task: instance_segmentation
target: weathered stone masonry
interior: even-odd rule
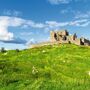
[[[51,31],[50,34],[50,42],[54,42],[63,43],[72,43],[78,45],[85,45],[89,46],[90,45],[90,41],[84,38],[77,38],[76,32],[74,35],[69,35],[69,32],[67,30],[63,30],[61,31]]]
[[[82,38],[77,38],[77,37],[76,33],[72,35],[69,35],[69,32],[66,30],[61,30],[63,31],[59,30],[61,31],[51,31],[50,34],[50,41],[48,42],[44,42],[31,45],[31,48],[43,46],[48,45],[60,44],[65,43],[70,43],[78,45],[83,45],[90,46],[90,41],[88,39]]]

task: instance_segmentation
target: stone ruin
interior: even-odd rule
[[[77,37],[76,33],[72,35],[69,35],[69,32],[67,30],[63,30],[61,31],[51,31],[50,34],[50,42],[54,42],[52,43],[56,42],[61,43],[72,43],[78,45],[84,45],[89,46],[90,45],[90,41],[88,39],[82,38],[77,38]]]
[[[50,41],[46,42],[36,43],[38,44],[33,44],[32,43],[31,48],[39,47],[47,45],[61,44],[64,43],[70,43],[78,45],[81,45],[90,46],[90,41],[88,39],[82,38],[77,38],[77,37],[76,33],[72,35],[69,35],[69,32],[67,30],[64,30],[60,31],[51,31],[50,34]]]

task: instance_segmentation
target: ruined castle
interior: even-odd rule
[[[63,31],[59,30],[61,31],[51,31],[50,34],[50,41],[47,42],[43,42],[35,44],[32,45],[31,48],[36,47],[38,47],[48,45],[60,44],[65,43],[70,43],[78,45],[81,45],[90,46],[90,41],[88,39],[82,38],[78,38],[76,34],[76,33],[72,35],[69,35],[69,32],[66,30],[61,30]]]
[[[89,46],[90,45],[90,41],[84,38],[77,38],[77,37],[76,33],[72,35],[69,35],[69,32],[67,30],[64,30],[60,31],[51,31],[50,34],[50,42],[54,42],[63,43],[72,43],[78,45],[85,45]]]

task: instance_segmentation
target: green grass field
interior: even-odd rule
[[[0,53],[0,90],[90,90],[90,47],[81,46],[77,46],[72,44],[64,44],[60,45],[46,46],[35,48],[30,49],[26,50],[23,50],[19,52],[17,52],[14,50],[7,51],[6,53]]]

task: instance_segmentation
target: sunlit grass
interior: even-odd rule
[[[63,44],[61,45],[45,46],[41,47],[24,50],[17,52],[14,50],[7,51],[5,55],[5,53],[0,53],[0,90],[90,90],[90,47],[78,46],[71,44]]]

